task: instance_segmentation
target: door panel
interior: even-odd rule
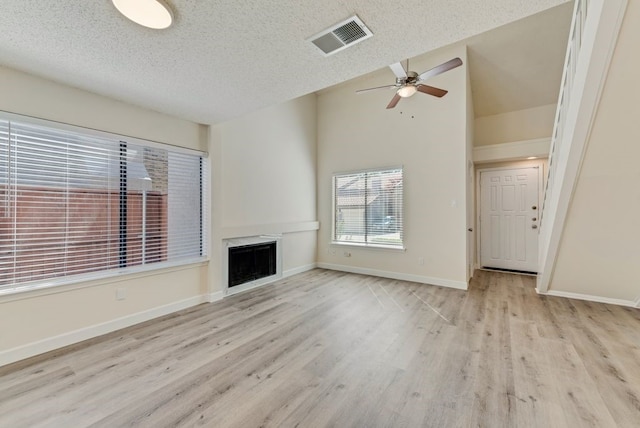
[[[529,167],[480,172],[480,229],[481,251],[480,258],[481,266],[495,268],[533,272],[537,270],[538,227],[539,167]]]

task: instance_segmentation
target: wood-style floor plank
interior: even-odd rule
[[[640,310],[536,295],[535,278],[496,272],[477,271],[468,292],[408,282],[317,269],[210,304],[205,304],[5,367],[0,368],[0,427],[190,427],[195,426],[236,427],[512,427],[640,427]]]

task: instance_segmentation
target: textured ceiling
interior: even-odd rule
[[[566,2],[562,0],[407,0],[401,3],[384,0],[327,0],[321,1],[263,0],[169,0],[177,19],[169,30],[159,31],[139,27],[120,15],[108,0],[1,0],[0,8],[0,64],[80,88],[197,122],[212,124],[328,87],[393,63],[464,39]],[[374,34],[372,38],[327,58],[306,39],[327,27],[354,14],[358,14]],[[487,57],[479,48],[469,59],[480,67]]]

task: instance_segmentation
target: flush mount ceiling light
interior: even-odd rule
[[[414,85],[408,84],[404,86],[397,90],[397,94],[401,97],[405,98],[409,97],[413,95],[417,92],[417,87]]]
[[[173,21],[173,15],[171,10],[167,3],[163,0],[112,0],[115,7],[126,17],[137,24],[154,29],[164,29],[169,27]]]

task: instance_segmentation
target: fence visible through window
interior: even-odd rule
[[[201,155],[176,152],[157,144],[146,146],[138,140],[132,143],[111,138],[18,121],[0,119],[0,291],[11,291],[57,278],[199,257],[203,256],[203,180]]]

